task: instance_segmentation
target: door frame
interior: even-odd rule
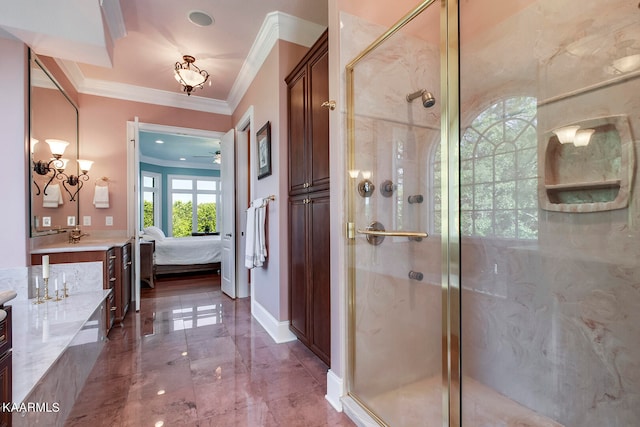
[[[246,211],[251,200],[257,179],[257,174],[255,166],[251,135],[254,121],[254,108],[252,104],[246,111],[234,127],[236,131],[236,164],[235,168],[236,174],[236,285],[236,294],[239,299],[254,295],[249,284],[253,283],[251,271],[244,266],[244,252],[246,245],[246,237],[244,232],[246,228]],[[248,168],[248,173],[240,173]]]
[[[208,138],[221,138],[225,132],[216,131],[140,122],[139,123],[137,115],[133,121],[127,121],[127,173],[129,185],[127,185],[127,212],[128,236],[134,237],[135,241],[135,262],[134,275],[132,283],[133,288],[131,295],[134,295],[136,299],[136,312],[140,312],[140,296],[141,288],[139,262],[139,234],[140,223],[138,213],[140,203],[138,194],[140,190],[139,167],[140,150],[139,141],[139,131],[148,132],[182,134],[189,136]],[[135,140],[135,145],[130,142]]]

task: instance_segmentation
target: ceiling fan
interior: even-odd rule
[[[221,162],[221,153],[219,150],[215,152],[209,152],[212,154],[208,155],[195,155],[191,157],[198,158],[213,158],[213,162],[217,164],[220,164]]]

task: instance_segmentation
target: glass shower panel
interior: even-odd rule
[[[640,426],[640,208],[635,165],[638,141],[632,138],[640,132],[640,13],[637,2],[618,0],[546,0],[513,2],[496,0],[491,2],[460,2],[460,216],[461,244],[462,426],[526,425],[531,426],[610,427]]]
[[[350,221],[354,226],[355,237],[351,245],[350,265],[351,277],[351,374],[349,392],[383,424],[393,426],[429,426],[442,424],[442,322],[440,217],[440,165],[438,148],[440,143],[440,3],[434,3],[355,63],[352,74],[351,158],[349,169]],[[342,15],[341,20],[350,40],[374,40],[389,29],[352,16]]]

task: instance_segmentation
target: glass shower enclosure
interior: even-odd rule
[[[595,427],[640,425],[640,207],[635,175],[640,115],[640,15],[639,4],[622,0],[492,0],[484,2],[452,2],[430,0],[421,2],[389,28],[346,13],[341,14],[341,40],[375,40],[345,59],[347,123],[349,322],[348,393],[378,424],[392,426],[546,426]]]

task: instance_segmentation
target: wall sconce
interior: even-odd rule
[[[77,159],[81,172],[81,174],[77,176],[73,175],[68,176],[61,171],[59,171],[58,175],[58,179],[63,180],[63,186],[67,192],[70,196],[70,201],[75,201],[75,197],[83,186],[83,181],[88,181],[89,179],[88,173],[94,161]],[[73,187],[78,186],[77,190],[72,194],[70,190],[67,186],[68,185]]]
[[[66,165],[66,161],[62,161],[60,160],[65,150],[69,143],[65,141],[54,139],[48,139],[44,141],[49,145],[53,158],[48,162],[39,160],[37,162],[33,159],[33,171],[40,175],[45,176],[51,173],[51,176],[49,180],[45,185],[43,191],[45,195],[48,187],[56,176],[56,170],[63,171]],[[41,190],[37,183],[34,181],[37,191],[36,195],[40,195]],[[37,142],[32,141],[31,148],[33,153],[33,148]]]
[[[572,126],[567,126],[551,131],[557,136],[559,141],[561,144],[572,143],[577,147],[580,146],[586,146],[589,144],[591,136],[596,131],[593,129],[580,129],[580,126],[576,125],[570,125]]]
[[[572,143],[577,132],[580,127],[576,125],[571,126],[567,126],[553,130],[552,132],[557,136],[559,141],[561,144]]]
[[[76,196],[82,187],[84,182],[89,180],[88,173],[94,161],[84,160],[77,159],[81,172],[80,176],[64,174],[69,159],[61,158],[64,152],[69,143],[65,141],[50,139],[45,140],[49,144],[53,157],[49,162],[41,161],[33,161],[33,169],[37,174],[45,176],[51,173],[49,180],[45,185],[42,191],[46,196],[46,191],[54,178],[61,180],[65,189],[70,197],[70,201],[75,201]],[[40,187],[34,182],[38,191],[36,195],[40,194]],[[75,187],[79,187],[72,193],[69,187]]]
[[[589,143],[592,135],[595,131],[595,129],[583,129],[585,130],[581,130],[577,131],[573,141],[573,143],[576,147],[581,146],[587,146]]]

